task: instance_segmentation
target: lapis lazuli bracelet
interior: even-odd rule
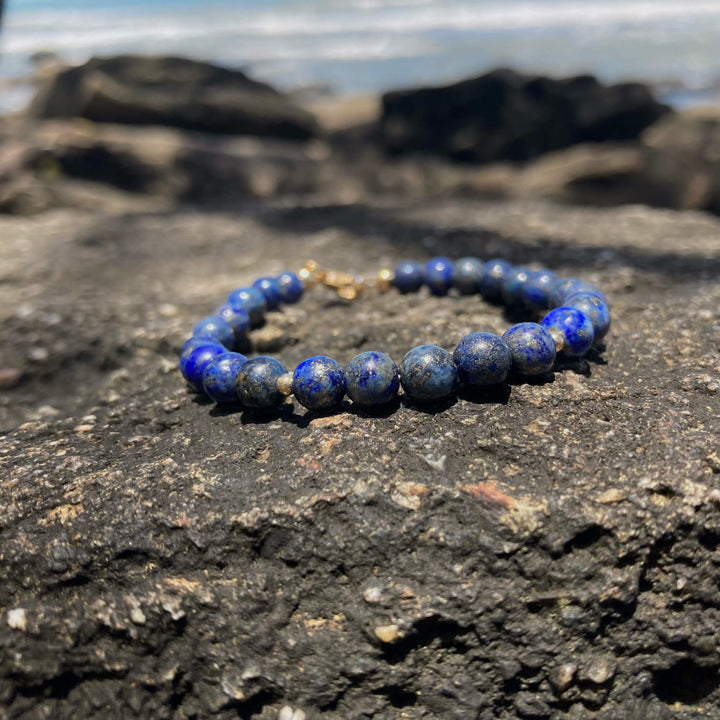
[[[581,358],[609,332],[610,314],[606,298],[598,288],[577,278],[559,278],[549,270],[535,270],[496,259],[486,262],[470,257],[454,261],[439,256],[423,264],[402,261],[393,271],[383,269],[372,282],[351,274],[319,269],[314,260],[307,263],[298,274],[287,271],[276,277],[261,277],[250,286],[237,289],[209,316],[199,322],[181,349],[180,372],[192,388],[220,404],[238,403],[247,408],[271,408],[281,405],[291,394],[307,409],[326,411],[337,407],[346,395],[360,407],[382,406],[396,400],[401,388],[410,399],[418,402],[440,400],[456,392],[459,386],[491,386],[504,382],[510,373],[534,377],[553,370],[558,358],[570,360]],[[488,332],[474,332],[462,338],[452,352],[428,343],[410,349],[398,366],[387,353],[367,351],[353,357],[345,368],[329,356],[311,356],[290,372],[278,359],[264,355],[249,359],[232,349],[245,340],[249,330],[262,324],[266,313],[299,301],[306,289],[318,284],[335,289],[339,296],[352,300],[370,286],[384,292],[394,288],[402,294],[417,292],[425,285],[433,295],[444,296],[453,289],[463,295],[479,294],[487,300],[543,316],[540,322],[522,322],[509,328],[501,337]]]

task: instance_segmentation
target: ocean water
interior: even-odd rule
[[[393,88],[450,81],[503,65],[526,71],[558,75],[591,72],[608,82],[634,78],[655,84],[662,96],[678,105],[720,98],[720,0],[240,0],[230,1],[169,0],[8,0],[0,41],[0,112],[18,108],[27,101],[30,90],[22,80],[32,72],[31,56],[38,51],[51,51],[75,63],[97,54],[132,53],[171,53],[209,60],[243,69],[283,89],[312,88],[337,93],[374,93]]]

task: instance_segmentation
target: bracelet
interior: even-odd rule
[[[260,277],[249,287],[237,288],[213,314],[197,323],[190,338],[183,344],[180,356],[180,371],[191,388],[220,404],[239,403],[248,408],[271,408],[280,405],[291,395],[310,410],[330,410],[337,407],[346,395],[360,407],[382,406],[396,400],[401,388],[412,401],[435,401],[453,394],[460,385],[475,387],[497,385],[513,373],[529,377],[551,372],[558,359],[575,360],[583,357],[609,332],[610,312],[606,298],[598,288],[577,278],[560,278],[549,270],[535,270],[496,259],[486,262],[470,257],[454,261],[439,256],[425,263],[401,262],[394,271],[382,270],[372,281],[347,273],[319,269],[316,262],[308,261],[298,274],[287,271],[276,277]],[[462,338],[452,353],[436,345],[426,344],[412,348],[397,366],[390,356],[380,351],[365,351],[353,357],[344,369],[335,359],[321,355],[307,358],[291,372],[275,357],[259,356],[250,359],[232,349],[247,340],[247,331],[264,323],[265,313],[299,301],[305,290],[317,285],[333,288],[341,298],[352,300],[371,287],[385,293],[393,288],[403,295],[416,292],[425,285],[433,295],[445,296],[453,289],[462,295],[478,294],[490,302],[545,315],[539,322],[521,322],[510,327],[501,337],[488,332],[474,332]]]

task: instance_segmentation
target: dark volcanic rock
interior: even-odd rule
[[[143,127],[103,124],[88,124],[80,120],[47,121],[0,144],[0,212],[28,214],[59,205],[85,204],[73,192],[73,181],[92,183],[100,190],[108,186],[147,197],[176,202],[204,202],[237,201],[244,198],[262,197],[289,192],[309,192],[317,189],[327,172],[322,160],[327,159],[329,149],[320,141],[303,142],[275,139],[225,136],[184,131],[173,128]]]
[[[447,203],[408,208],[385,199],[383,205],[258,206],[252,215],[184,212],[102,214],[56,211],[32,219],[0,217],[0,387],[0,715],[5,718],[288,718],[284,704],[305,710],[309,720],[514,720],[518,717],[689,720],[720,715],[719,593],[720,527],[718,394],[720,390],[720,221],[703,215],[643,209],[583,210],[536,203]],[[496,393],[463,396],[442,406],[418,408],[404,402],[388,413],[343,412],[319,417],[290,404],[271,417],[219,409],[188,394],[176,371],[176,352],[188,329],[235,286],[315,257],[327,266],[369,272],[405,257],[421,259],[442,253],[537,263],[598,283],[612,299],[614,323],[605,351],[542,382],[509,385]],[[475,298],[371,295],[348,305],[317,289],[298,305],[277,313],[254,335],[257,349],[272,346],[289,367],[318,351],[344,362],[361,349],[382,348],[397,358],[419,341],[450,347],[471,330],[503,331],[510,319]]]
[[[489,194],[510,197],[546,197],[568,202],[601,205],[633,204],[637,203],[684,210],[704,210],[720,215],[720,111],[715,108],[698,108],[669,115],[648,128],[640,137],[639,142],[622,143],[584,144],[547,154],[521,167],[507,163],[484,166],[465,178],[466,193]]]
[[[544,153],[578,143],[635,139],[642,131],[669,110],[654,100],[649,89],[644,85],[633,83],[604,86],[591,76],[557,79],[522,75],[510,70],[497,70],[481,77],[446,86],[392,92],[383,96],[382,135],[386,149],[392,153],[420,151],[436,153],[460,160],[487,162],[501,159],[522,161]]]
[[[214,133],[306,139],[319,133],[315,118],[268,85],[251,80],[242,72],[180,57],[119,56],[106,58],[94,58],[81,66],[65,69],[56,74],[38,94],[30,109],[31,116],[41,119],[79,117],[99,122],[168,126]]]

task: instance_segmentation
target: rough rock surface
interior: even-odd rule
[[[0,718],[278,718],[283,705],[304,710],[309,720],[380,719],[686,719],[719,716],[720,408],[720,222],[705,215],[643,209],[591,210],[522,202],[331,205],[259,204],[244,214],[126,211],[116,215],[55,211],[32,218],[0,217],[0,384]],[[541,382],[521,383],[422,409],[401,402],[391,413],[315,416],[290,405],[271,417],[218,409],[186,392],[175,369],[177,349],[191,325],[235,286],[315,257],[328,266],[369,272],[404,257],[422,258],[439,253],[534,262],[596,282],[609,292],[615,315],[606,350]],[[358,351],[379,346],[399,358],[411,345],[428,340],[450,348],[466,332],[480,328],[501,331],[510,320],[475,298],[369,295],[349,305],[318,289],[254,333],[255,350],[276,353],[289,365],[319,351],[345,362]]]
[[[270,86],[253,80],[240,71],[179,57],[114,56],[106,58],[93,58],[82,65],[61,70],[39,91],[30,108],[30,116],[43,119],[79,117],[98,122],[169,126],[198,131],[236,135],[254,135],[303,139],[317,135],[318,127],[313,117]]]
[[[655,100],[649,88],[636,82],[604,86],[591,76],[581,76],[562,79],[524,75],[502,68],[476,78],[449,85],[390,92],[383,96],[382,136],[386,149],[393,153],[432,152],[458,160],[487,162],[500,160],[525,161],[544,153],[579,143],[631,140],[670,110]]]

